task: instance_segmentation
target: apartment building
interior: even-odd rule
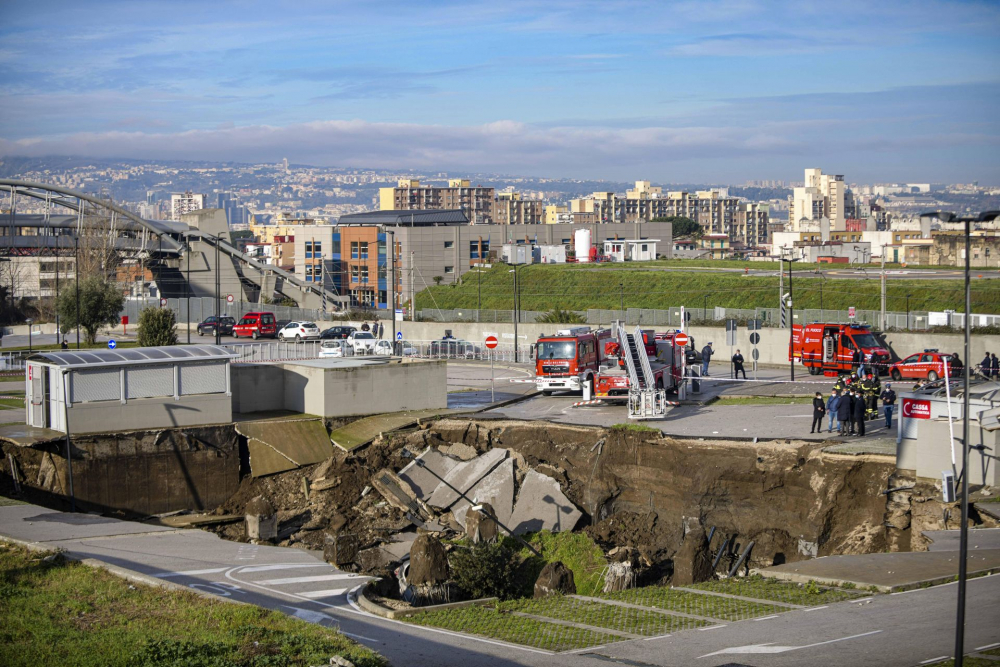
[[[497,196],[494,206],[494,223],[499,224],[523,224],[528,225],[541,224],[544,219],[544,206],[541,200],[524,200],[519,192],[501,192]]]
[[[467,217],[471,224],[494,224],[495,189],[491,187],[471,186],[469,179],[450,179],[447,187],[435,186],[421,186],[420,180],[400,179],[396,187],[380,188],[379,195],[379,206],[382,211],[417,210],[461,210]]]
[[[828,218],[836,231],[843,230],[846,218],[847,189],[843,175],[833,175],[823,174],[821,169],[805,169],[804,186],[793,188],[793,194],[789,201],[789,222],[794,232],[802,220],[815,220],[821,218]]]
[[[568,206],[564,205],[548,205],[544,207],[544,220],[545,224],[571,223],[573,219]]]
[[[180,220],[180,216],[185,213],[206,208],[207,194],[198,194],[187,191],[183,193],[177,193],[171,194],[171,220]]]

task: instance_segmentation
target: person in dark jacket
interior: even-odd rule
[[[957,352],[950,355],[949,365],[953,372],[951,372],[950,376],[955,377],[962,377],[964,370],[964,365]]]
[[[839,403],[841,399],[839,392],[835,389],[831,393],[826,405],[828,417],[828,433],[832,433],[835,422],[839,433],[840,425],[838,414]]]
[[[858,392],[855,397],[855,401],[852,407],[853,413],[853,419],[855,430],[855,435],[864,437],[865,433],[866,405],[865,397]]]
[[[853,432],[852,423],[852,414],[853,410],[851,392],[846,390],[840,397],[837,409],[837,415],[839,423],[838,433],[841,435],[848,435]]]
[[[826,405],[821,392],[816,392],[813,401],[813,418],[810,433],[821,432],[823,420],[826,410]]]
[[[980,365],[980,374],[985,378],[989,378],[991,374],[991,355],[987,352],[983,360]]]
[[[747,379],[744,367],[744,358],[739,349],[737,349],[735,355],[733,355],[732,360],[734,368],[734,378],[738,378],[740,373],[743,372],[743,379]]]
[[[891,430],[892,422],[892,416],[896,400],[896,394],[891,388],[891,384],[887,383],[880,397],[882,401],[884,410],[886,428]]]
[[[992,379],[997,380],[1000,375],[1000,361],[994,352],[991,356],[991,375]]]
[[[714,354],[713,343],[709,342],[701,351],[702,359],[702,376],[709,376],[708,370],[712,355]]]

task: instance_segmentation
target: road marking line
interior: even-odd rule
[[[642,641],[649,641],[657,639],[668,638],[672,636],[671,634],[664,634],[666,635],[657,636],[646,638]]]
[[[755,621],[760,621],[778,618],[778,615],[772,615],[770,616],[769,616],[753,619]]]
[[[804,611],[814,611],[828,608],[829,606],[827,605],[823,605],[825,606],[814,607],[805,609]]]
[[[857,600],[856,600],[851,601],[858,604],[866,602],[869,602],[873,600],[873,598],[869,597]]]
[[[700,628],[699,631],[706,631],[728,627],[725,625],[714,625],[716,626],[712,626],[704,628]]]
[[[341,630],[341,634],[356,639],[372,642],[379,642],[379,640],[366,637],[359,635],[354,634],[345,632]]]
[[[743,646],[731,647],[700,656],[699,659],[709,657],[725,654],[777,654],[820,646],[881,633],[881,629],[841,638],[819,642],[802,646],[789,646],[777,645],[773,642],[761,644]]]
[[[213,568],[196,570],[165,572],[155,573],[157,574],[152,575],[158,578],[165,578],[177,576],[192,576],[196,575],[217,573],[222,572],[228,569],[228,567],[222,567],[220,568]]]
[[[974,650],[979,651],[988,650],[996,647],[1000,647],[1000,642],[997,642],[990,644],[979,647]]]
[[[314,563],[282,564],[244,567],[241,571],[241,573],[246,573],[277,570],[319,567],[331,567],[328,563],[320,562]]]
[[[951,658],[950,654],[941,656],[926,660],[920,662],[919,664],[923,665],[924,664],[928,664],[941,661],[947,659]]]
[[[338,596],[343,594],[351,589],[345,588],[333,589],[316,591],[299,593],[301,596],[309,598],[320,598]]]
[[[318,582],[325,581],[332,581],[357,578],[358,575],[351,573],[346,573],[342,574],[337,574],[314,576],[284,578],[269,580],[264,580],[257,583],[264,586],[273,585],[277,585]]]

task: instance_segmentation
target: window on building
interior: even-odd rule
[[[447,274],[453,274],[454,272],[454,267],[452,266],[445,266],[444,269],[444,273]]]
[[[388,266],[386,262],[380,262],[378,265],[378,276],[379,280],[386,280],[388,271]]]
[[[369,267],[366,265],[360,267],[360,280],[362,284],[367,284],[369,280]]]
[[[368,259],[368,250],[369,242],[359,242],[359,253],[360,251],[359,259]]]
[[[304,244],[304,250],[305,258],[310,259],[312,258],[312,242],[306,241]]]
[[[313,251],[316,257],[321,257],[322,251],[322,241],[313,241]]]
[[[452,241],[444,241],[444,248],[446,249],[450,249],[454,247],[454,242]]]
[[[359,266],[351,266],[351,281],[356,283],[359,279]]]
[[[381,289],[378,293],[378,297],[379,303],[388,303],[388,298],[387,291]]]
[[[351,259],[359,259],[359,242],[355,241],[351,241]]]

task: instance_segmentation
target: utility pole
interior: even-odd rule
[[[885,331],[886,327],[886,282],[885,263],[886,245],[882,245],[882,252],[881,262],[880,283],[881,301],[880,312],[881,331]]]
[[[790,254],[789,259],[789,288],[788,311],[789,341],[789,349],[793,351],[794,321],[794,310],[793,301],[794,297],[793,290],[793,280],[792,276],[793,272],[793,259]],[[790,378],[793,382],[795,379],[794,354],[790,354]]]
[[[219,321],[220,277],[220,241],[219,236],[215,236],[215,266],[216,270],[215,283],[215,345],[221,345],[221,329]]]
[[[74,252],[75,261],[74,265],[75,287],[76,313],[77,326],[76,329],[76,348],[80,350],[80,322],[81,318],[79,285],[80,279],[79,254],[79,226],[77,232],[74,238],[74,243],[75,247]]]
[[[396,254],[396,245],[394,231],[390,231],[390,265],[391,296],[390,305],[390,317],[392,324],[392,335],[391,344],[395,349],[396,343],[396,318],[395,318],[397,294],[396,289],[396,270],[395,266]]]
[[[783,286],[784,266],[783,250],[779,250],[780,253],[779,258],[779,308],[785,294]]]
[[[190,242],[190,238],[189,236],[187,241],[186,256],[186,304],[187,336],[187,344],[191,345],[191,330],[190,326],[191,322],[191,317],[190,300],[191,296],[190,273],[190,264],[192,248]]]
[[[411,249],[410,256],[410,271],[409,282],[410,292],[411,314],[411,322],[415,322],[416,309],[414,283],[414,268],[413,264],[414,260],[414,253]],[[411,228],[412,226],[412,219],[411,221]]]

